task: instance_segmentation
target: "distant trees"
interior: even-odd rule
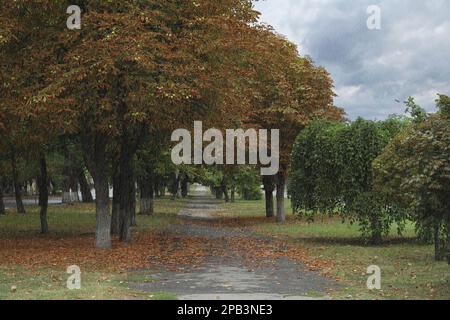
[[[388,197],[390,201],[402,206],[409,212],[409,218],[417,223],[418,228],[433,235],[435,247],[435,260],[441,260],[446,257],[450,264],[450,100],[448,96],[440,95],[437,101],[438,113],[428,116],[418,108],[414,109],[413,116],[419,115],[413,125],[394,139],[377,159],[374,163],[376,191]],[[408,103],[413,104],[411,98]]]
[[[276,197],[277,201],[276,220],[282,224],[285,220],[285,208],[284,204],[285,186],[288,173],[289,159],[294,141],[301,130],[312,120],[319,119],[342,120],[344,114],[343,110],[334,106],[333,101],[334,96],[332,79],[325,69],[314,65],[311,59],[304,57],[300,57],[296,46],[285,39],[277,37],[272,32],[264,31],[260,37],[261,55],[255,59],[255,64],[260,64],[259,69],[265,72],[259,72],[256,77],[253,102],[254,107],[248,117],[248,123],[256,125],[262,128],[280,130],[280,169],[277,175],[273,177],[264,177],[263,181],[266,189],[266,214],[269,218],[273,212],[270,192],[276,184]]]
[[[237,171],[234,177],[237,191],[241,196],[245,200],[258,200],[262,198],[261,182],[258,170],[256,168],[248,167],[243,166]]]

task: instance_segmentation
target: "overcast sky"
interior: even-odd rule
[[[262,20],[273,26],[277,32],[285,36],[299,46],[299,51],[312,57],[316,64],[324,66],[331,74],[335,82],[335,90],[338,95],[335,104],[344,108],[351,119],[361,116],[372,119],[382,119],[392,113],[403,114],[405,107],[395,102],[396,99],[403,101],[409,96],[414,96],[417,102],[430,111],[436,110],[434,102],[437,93],[450,94],[450,0],[281,0],[264,0],[255,5],[256,9],[262,13]],[[381,9],[381,30],[368,30],[367,25],[367,9],[369,5],[378,5]]]

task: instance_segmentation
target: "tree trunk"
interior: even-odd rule
[[[79,201],[78,192],[78,175],[77,170],[74,166],[74,155],[70,152],[68,148],[65,148],[64,154],[65,158],[64,174],[65,178],[63,188],[62,203],[70,205]]]
[[[24,205],[22,199],[22,193],[21,186],[19,182],[18,172],[15,154],[13,154],[13,156],[11,160],[11,164],[13,181],[17,211],[18,213],[22,213],[22,214],[26,213]]]
[[[229,196],[228,189],[225,187],[223,191],[225,202],[228,203],[230,202],[230,198]]]
[[[438,261],[442,261],[443,259],[441,250],[439,232],[440,234],[440,224],[438,223],[434,225],[433,230],[434,231],[433,234],[435,250],[435,260]]]
[[[80,185],[80,189],[82,197],[82,202],[85,203],[92,203],[93,201],[93,199],[89,184],[86,177],[84,170],[81,170],[79,174],[78,179]]]
[[[230,202],[230,201],[227,185],[227,181],[226,177],[223,177],[221,184],[221,189],[223,193],[225,200],[226,203]]]
[[[230,198],[230,200],[233,204],[235,201],[235,186],[233,186],[235,185],[231,186],[230,195],[231,193]]]
[[[450,237],[449,233],[450,233],[448,230],[447,235],[448,233],[447,238],[445,250],[445,257],[449,265],[450,265]]]
[[[160,197],[164,197],[166,196],[166,192],[167,186],[166,182],[165,182],[161,183],[161,185],[159,191],[160,189]]]
[[[0,215],[5,215],[6,213],[3,197],[3,190],[4,186],[3,185],[3,181],[1,177],[0,178]]]
[[[102,171],[102,169],[98,169],[99,172],[95,174],[94,182],[96,193],[96,247],[101,248],[111,248],[112,246],[111,242],[110,229],[111,224],[109,210],[109,193],[108,178],[106,172]]]
[[[450,213],[447,213],[447,220],[446,233],[447,231],[446,240],[446,256],[448,264],[450,265]]]
[[[154,212],[154,185],[153,176],[152,172],[147,172],[147,174],[141,179],[139,184],[140,190],[140,214],[145,215],[152,215]]]
[[[177,198],[179,191],[179,183],[180,185],[179,176],[180,176],[178,170],[176,170],[173,175],[172,188],[172,200],[174,200]]]
[[[120,188],[121,188],[119,172],[117,167],[113,176],[113,193],[112,208],[111,229],[111,234],[114,235],[119,235],[120,229],[120,195],[121,191]]]
[[[141,187],[140,208],[140,214],[143,215],[152,215],[154,212],[154,206],[153,193],[149,190],[152,188],[145,187]]]
[[[107,167],[106,146],[107,138],[100,135],[95,135],[93,136],[83,137],[85,140],[83,144],[84,153],[87,160],[88,168],[93,178],[96,195],[95,203],[96,205],[96,235],[95,244],[97,248],[111,248],[111,219],[109,211],[109,192]]]
[[[181,177],[180,174],[177,180],[177,191],[176,196],[177,198],[181,198],[182,197],[181,188]]]
[[[265,203],[266,217],[269,218],[273,218],[274,216],[274,210],[273,191],[275,190],[274,177],[275,176],[263,176],[263,181],[265,193]]]
[[[45,154],[41,153],[39,161],[40,173],[38,178],[39,192],[40,217],[41,229],[41,234],[47,234],[49,230],[48,225],[47,217],[48,205],[49,192],[48,191],[48,179],[47,166],[46,161]]]
[[[78,185],[78,178],[75,172],[74,174],[74,171],[76,171],[72,168],[71,170],[69,183],[71,192],[72,199],[72,202],[79,202]]]
[[[160,193],[160,179],[158,175],[155,175],[154,179],[154,183],[153,187],[154,191],[154,196],[155,198],[159,198],[161,196]]]
[[[214,187],[214,191],[216,199],[221,200],[222,200],[224,195],[223,192],[222,188],[220,187]]]
[[[186,198],[188,196],[189,186],[188,180],[185,176],[183,180],[182,179],[181,188],[181,194],[182,198]]]
[[[137,226],[136,215],[136,185],[135,181],[133,181],[132,192],[133,195],[131,205],[130,203],[130,207],[131,213],[130,211],[131,221],[131,226]]]
[[[277,175],[277,186],[276,190],[277,210],[276,221],[279,223],[284,223],[286,219],[285,216],[284,200],[285,184],[285,175],[280,171]]]
[[[382,242],[382,236],[380,224],[380,220],[378,215],[374,214],[371,219],[371,244],[374,245],[380,245]]]
[[[129,142],[126,135],[122,139],[120,157],[119,166],[120,186],[120,215],[120,241],[127,242],[131,239],[130,227],[132,222],[133,208],[135,201],[135,193],[132,155],[129,149]]]

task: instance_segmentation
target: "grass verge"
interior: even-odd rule
[[[308,223],[289,213],[286,224],[278,225],[273,220],[264,218],[264,201],[237,201],[236,203],[224,205],[225,210],[224,217],[233,220],[241,220],[252,231],[286,241],[297,246],[307,249],[310,255],[314,258],[324,259],[332,262],[331,270],[324,270],[329,275],[338,279],[341,285],[339,289],[329,292],[334,299],[450,299],[450,266],[444,262],[434,262],[433,246],[421,243],[416,240],[413,225],[409,223],[402,237],[396,235],[394,226],[389,236],[381,246],[372,246],[364,244],[360,239],[358,225],[343,224],[341,220],[336,218],[320,217],[314,222]],[[382,290],[368,290],[366,285],[368,277],[367,268],[372,265],[378,265],[381,269]],[[286,204],[286,211],[290,212],[290,205],[287,199]]]
[[[127,269],[128,260],[140,259],[145,263],[149,258],[165,250],[164,243],[150,251],[146,252],[146,245],[155,246],[151,243],[147,244],[139,243],[147,240],[146,235],[151,235],[156,231],[176,221],[176,214],[184,205],[184,200],[171,201],[167,198],[155,199],[155,214],[151,216],[137,216],[137,226],[133,228],[134,240],[129,246],[121,245],[115,241],[112,251],[99,251],[93,248],[93,239],[95,232],[95,209],[93,204],[77,204],[72,206],[58,205],[49,207],[48,220],[51,234],[43,236],[39,234],[39,215],[37,207],[27,207],[27,214],[18,214],[11,209],[6,216],[0,216],[0,299],[26,300],[30,299],[37,300],[69,299],[73,300],[96,299],[102,300],[117,299],[136,299],[165,300],[177,298],[173,294],[164,292],[147,293],[132,289],[137,279],[144,281],[140,273],[133,268]],[[67,281],[70,275],[66,273],[67,267],[73,263],[81,266],[81,290],[71,290],[67,289]],[[115,263],[125,267],[114,270],[104,267]]]

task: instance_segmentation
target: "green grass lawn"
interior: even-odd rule
[[[293,216],[289,201],[286,201],[286,212],[289,213],[287,223],[280,225],[265,219],[254,219],[258,217],[264,217],[264,200],[259,201],[237,201],[236,203],[223,205],[227,209],[224,215],[234,218],[241,217],[243,221],[249,220],[248,225],[252,230],[262,234],[284,239],[293,244],[308,248],[309,252],[315,257],[331,260],[334,264],[329,274],[340,279],[340,288],[331,293],[332,298],[340,299],[450,299],[450,266],[444,262],[435,262],[433,246],[419,243],[415,238],[413,223],[408,224],[402,238],[396,234],[396,226],[392,227],[391,233],[382,246],[372,246],[366,245],[360,240],[358,225],[343,224],[341,220],[337,218],[319,217],[314,223],[309,223]],[[367,279],[366,270],[369,265],[376,265],[381,268],[382,290],[368,291],[366,284]]]
[[[31,270],[19,265],[10,265],[5,261],[0,261],[0,299],[36,299],[40,300],[55,299],[148,299],[152,300],[163,299],[175,299],[175,295],[168,293],[145,293],[131,289],[133,282],[146,281],[140,274],[133,271],[127,272],[106,272],[81,270],[81,290],[68,290],[66,283],[69,276],[61,267],[49,268],[42,268]],[[95,232],[95,210],[93,204],[78,204],[73,206],[58,205],[49,207],[48,218],[50,232],[49,236],[55,239],[91,235]],[[27,214],[16,214],[12,209],[6,216],[0,216],[0,238],[17,239],[31,237],[39,238],[39,215],[37,207],[27,207]],[[155,214],[151,216],[137,216],[137,226],[134,230],[145,231],[154,230],[174,222],[178,211],[183,207],[185,200],[172,201],[167,198],[155,199]]]
[[[95,232],[95,206],[92,204],[77,204],[72,206],[62,205],[49,206],[48,215],[48,223],[51,234],[66,235],[77,235]],[[0,237],[27,235],[32,235],[38,233],[40,229],[39,210],[37,206],[26,207],[27,214],[17,214],[14,210],[10,210],[6,216],[0,216]],[[137,215],[137,228],[143,230],[156,228],[162,225],[171,223],[175,218],[177,213],[183,206],[186,200],[180,199],[173,201],[168,198],[159,198],[155,200],[155,214],[152,216],[145,216]]]

